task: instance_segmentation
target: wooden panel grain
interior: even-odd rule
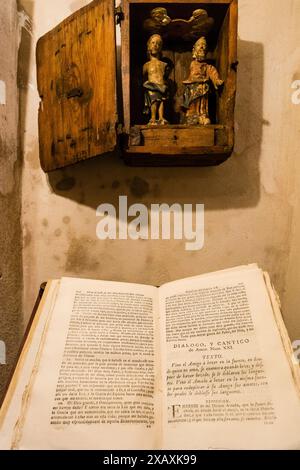
[[[129,22],[130,14],[130,8],[128,0],[122,0],[121,5],[122,5],[123,21],[121,21],[121,68],[122,84],[123,104],[124,126],[124,132],[129,135],[130,132],[131,119],[130,110],[130,46],[130,26]]]
[[[137,154],[141,156],[149,154],[155,155],[168,156],[168,160],[172,163],[172,156],[183,155],[188,155],[186,154],[195,155],[201,157],[201,155],[221,155],[228,154],[233,150],[228,146],[215,145],[213,146],[187,146],[183,146],[179,147],[175,145],[171,145],[163,147],[156,144],[157,145],[141,146],[132,146],[128,147],[127,152],[129,154]],[[176,158],[174,158],[173,163],[177,164],[176,163]]]
[[[238,0],[232,0],[226,16],[224,20],[222,28],[220,32],[220,37],[218,45],[218,57],[217,66],[220,72],[221,78],[225,81],[224,88],[220,96],[218,103],[218,122],[234,128],[234,114],[237,78],[237,34],[238,12]],[[233,147],[233,134],[232,132],[231,144]]]
[[[115,148],[116,140],[117,109],[116,102],[116,68],[114,4],[113,0],[96,0],[75,13],[39,40],[37,47],[37,69],[38,89],[41,100],[39,111],[39,133],[41,166],[46,172],[69,165],[73,163],[111,151]]]
[[[176,86],[175,107],[175,111],[179,114],[180,118],[179,117],[179,122],[183,122],[185,116],[182,109],[183,100],[183,96],[185,87],[183,81],[187,79],[189,75],[190,70],[190,66],[192,59],[192,51],[175,52],[175,76]],[[192,44],[191,47],[192,50]]]
[[[212,127],[176,128],[171,128],[171,125],[170,128],[150,128],[142,130],[143,142],[145,147],[158,145],[162,149],[168,147],[168,148],[179,149],[185,147],[193,146],[206,147],[213,146],[215,142],[214,139],[214,128]]]
[[[229,29],[229,46],[228,51],[229,71],[227,80],[229,92],[228,91],[227,114],[227,125],[231,126],[232,130],[229,137],[229,145],[234,146],[234,132],[235,118],[234,120],[235,112],[236,89],[237,87],[237,71],[238,61],[237,48],[238,26],[238,0],[232,0],[230,6]]]

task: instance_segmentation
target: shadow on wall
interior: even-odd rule
[[[23,90],[27,90],[29,71],[29,59],[31,42],[29,13],[18,7],[18,15],[15,1],[1,2],[0,36],[1,44],[0,64],[1,78],[7,86],[7,95],[5,101],[1,106],[0,125],[0,171],[5,180],[4,192],[0,187],[0,212],[1,216],[0,239],[0,393],[0,404],[12,371],[18,357],[18,349],[21,341],[23,325],[22,310],[23,277],[22,266],[21,192],[21,172],[23,143],[17,138],[25,133],[19,131],[18,137],[18,116],[19,114],[20,126],[24,125],[24,117],[25,113],[23,97]],[[24,62],[16,64],[16,55],[19,45],[19,58]],[[18,96],[16,88],[16,82],[20,92],[20,99],[18,104]]]
[[[18,8],[19,23],[20,33],[19,40],[18,63],[17,79],[20,96],[19,101],[19,129],[22,131],[27,127],[25,126],[27,111],[27,98],[30,80],[29,76],[30,72],[30,60],[33,44],[32,30],[33,26],[34,10],[35,9],[34,2],[27,2],[23,0],[18,0],[17,4]],[[24,137],[24,133],[25,132],[20,132],[20,139],[19,143],[22,156],[25,152]]]
[[[262,117],[263,70],[264,57],[262,44],[239,40],[238,45],[239,66],[238,71],[238,88],[236,110],[236,139],[235,152],[229,160],[219,167],[197,168],[134,168],[125,166],[120,157],[119,152],[85,161],[65,169],[52,172],[48,175],[50,187],[56,194],[92,208],[96,209],[100,203],[105,202],[118,206],[118,195],[128,195],[128,204],[141,201],[146,204],[163,202],[171,204],[175,202],[184,203],[204,203],[207,210],[224,210],[232,208],[254,207],[258,204],[260,197],[260,185],[259,162],[261,150],[262,134],[263,125],[268,125]],[[118,47],[118,56],[120,51]]]

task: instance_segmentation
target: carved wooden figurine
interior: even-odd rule
[[[185,86],[183,107],[187,109],[186,114],[186,124],[192,124],[208,125],[212,122],[209,117],[209,103],[210,85],[211,81],[216,91],[224,82],[220,78],[217,70],[214,66],[210,65],[205,62],[207,50],[207,42],[205,37],[201,37],[195,44],[193,48],[193,59],[190,66],[190,74],[187,80],[183,81]]]
[[[160,60],[163,42],[161,36],[157,34],[153,34],[149,39],[147,43],[147,49],[149,60],[143,67],[143,74],[146,80],[143,84],[145,91],[145,99],[144,114],[151,114],[151,118],[148,125],[161,125],[168,124],[168,122],[164,117],[164,103],[168,98],[168,89],[166,81],[168,67],[167,63]]]

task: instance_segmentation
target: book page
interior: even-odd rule
[[[36,367],[38,371],[31,386],[27,409],[20,429],[16,430],[15,444],[18,449],[110,449],[157,448],[161,437],[161,379],[159,359],[158,322],[158,297],[156,288],[131,284],[62,278],[56,303],[48,329],[40,361]]]
[[[35,362],[41,346],[42,339],[46,326],[48,320],[54,305],[59,285],[59,281],[50,281],[47,285],[38,309],[36,313],[29,333],[21,354],[6,396],[1,408],[0,417],[0,449],[5,450],[9,450],[12,445],[15,427],[18,426],[24,404],[26,403],[27,391],[33,371]]]
[[[292,347],[288,332],[282,317],[281,310],[281,305],[279,297],[272,284],[268,273],[264,272],[264,277],[267,289],[273,309],[274,314],[274,318],[281,336],[282,343],[285,351],[288,362],[289,362],[293,377],[298,393],[300,398],[300,364],[295,360],[294,351]]]
[[[160,288],[160,306],[165,348],[161,356],[166,358],[163,364],[163,374],[165,378],[164,411],[164,449],[300,449],[300,404],[289,363],[285,354],[262,272],[253,265],[247,269],[237,270],[170,283]]]

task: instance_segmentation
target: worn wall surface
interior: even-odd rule
[[[300,338],[299,300],[287,287],[292,275],[295,252],[299,254],[297,235],[295,231],[295,203],[298,192],[297,170],[299,155],[299,108],[291,103],[291,82],[300,75],[300,31],[298,25],[300,14],[300,0],[264,0],[240,0],[238,53],[239,57],[238,90],[236,113],[236,147],[233,157],[220,167],[195,169],[131,168],[124,166],[118,155],[94,159],[72,167],[46,175],[39,169],[37,115],[39,99],[36,89],[34,50],[36,39],[88,1],[68,0],[37,0],[23,3],[33,18],[33,34],[29,68],[26,105],[24,171],[23,175],[24,293],[25,317],[29,316],[41,281],[66,275],[154,284],[158,285],[170,280],[247,263],[256,262],[269,273],[282,299],[285,318],[292,338]],[[205,247],[197,252],[185,252],[185,241],[146,241],[98,240],[96,236],[96,207],[103,202],[118,204],[118,195],[128,195],[129,203],[142,202],[147,205],[160,202],[205,203]],[[291,309],[291,295],[295,304]]]
[[[300,297],[299,293],[300,279],[300,185],[298,184],[294,192],[293,198],[291,202],[294,207],[294,215],[291,229],[290,250],[289,263],[287,271],[285,295],[283,299],[283,305],[285,310],[288,314],[285,319],[289,331],[296,332],[295,339],[300,340],[299,322],[300,312]],[[297,161],[296,176],[296,180],[300,182],[300,160]],[[294,117],[296,118],[299,126],[300,117],[299,113],[300,111],[300,107],[298,104],[298,115]],[[300,155],[298,151],[298,159]],[[300,78],[300,73],[298,77]]]
[[[0,228],[0,339],[1,343],[0,368],[0,400],[8,377],[15,360],[21,334],[22,310],[22,274],[21,233],[21,167],[18,157],[18,111],[17,69],[18,31],[18,22],[16,0],[0,0],[0,42],[1,46],[0,59],[0,215],[1,219]],[[5,343],[6,359],[2,348]]]

